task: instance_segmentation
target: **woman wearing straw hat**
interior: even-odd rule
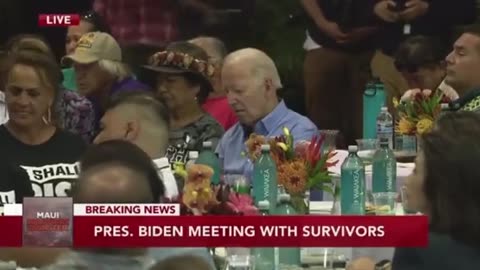
[[[186,42],[177,42],[169,45],[165,51],[158,52],[150,57],[149,65],[143,67],[148,71],[145,79],[154,84],[158,97],[165,102],[170,111],[170,144],[166,152],[171,164],[178,162],[186,163],[189,151],[201,151],[202,143],[206,141],[211,141],[214,150],[224,131],[220,124],[211,116],[202,109],[202,104],[213,89],[209,79],[215,72],[214,66],[209,63],[207,53],[196,45]]]

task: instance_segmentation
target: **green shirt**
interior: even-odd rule
[[[63,80],[62,85],[67,89],[73,91],[77,91],[77,88],[75,76],[75,72],[73,68],[64,68],[66,69],[62,69],[63,76]]]

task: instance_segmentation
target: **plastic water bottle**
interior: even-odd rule
[[[279,256],[279,263],[287,265],[300,265],[301,261],[300,260],[300,248],[278,248]],[[279,202],[276,211],[276,215],[295,215],[297,214],[291,202],[291,196],[287,193],[279,194]]]
[[[341,186],[340,190],[341,200],[341,215],[365,215],[365,168],[362,159],[357,154],[358,148],[354,145],[350,145],[348,148],[349,154],[341,166]]]
[[[375,153],[373,158],[372,167],[373,170],[372,175],[372,193],[385,192],[396,192],[396,180],[397,172],[396,159],[393,150],[389,148],[389,141],[385,138],[380,139],[380,147]]]
[[[195,164],[199,156],[199,153],[196,151],[190,151],[188,154],[188,160],[185,166],[186,169],[188,169],[190,165]]]
[[[214,173],[211,179],[211,183],[216,185],[220,183],[221,167],[220,161],[219,159],[212,148],[212,142],[208,141],[204,141],[206,142],[203,142],[203,148],[199,155],[197,161],[196,159],[196,164],[201,164],[206,165],[210,167],[214,170]]]
[[[252,251],[254,259],[255,265],[255,269],[262,270],[268,270],[279,269],[274,266],[278,266],[277,262],[276,264],[275,248],[271,247],[266,247],[264,248],[254,248]],[[263,200],[258,202],[258,207],[260,212],[262,216],[267,216],[271,213],[270,209],[271,209],[270,204],[268,200]]]
[[[394,130],[393,125],[393,119],[392,115],[388,112],[388,108],[386,107],[382,107],[380,113],[377,118],[376,124],[377,138],[379,140],[383,138],[387,138],[389,141],[389,147],[393,149],[393,134]]]
[[[253,194],[255,202],[258,206],[258,202],[265,200],[268,200],[270,205],[270,213],[274,212],[277,202],[277,170],[275,162],[272,159],[270,155],[270,145],[266,144],[261,146],[261,155],[255,163],[253,170]]]

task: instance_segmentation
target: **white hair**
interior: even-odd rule
[[[254,63],[252,63],[252,70],[253,76],[259,80],[259,83],[263,83],[265,79],[271,79],[272,81],[272,86],[277,90],[282,88],[283,86],[277,69],[274,63],[270,58],[266,61],[262,61],[262,59],[259,59],[259,61]]]
[[[132,73],[129,67],[123,63],[115,61],[107,60],[103,59],[98,61],[99,66],[105,71],[109,73],[112,76],[118,81],[124,80],[126,78],[132,76]]]
[[[271,58],[266,54],[258,49],[250,48],[246,48],[234,52],[228,55],[225,59],[225,63],[229,62],[238,64],[245,65],[246,68],[250,68],[253,77],[257,79],[258,83],[263,84],[265,79],[270,79],[272,82],[272,86],[277,90],[283,88],[281,81],[279,73],[275,64]]]

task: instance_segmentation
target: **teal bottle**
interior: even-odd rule
[[[270,155],[270,145],[266,144],[261,146],[261,155],[254,164],[253,173],[253,194],[255,203],[258,205],[258,202],[265,200],[269,201],[270,209],[270,213],[274,213],[275,208],[277,204],[277,170],[276,165]]]
[[[286,265],[294,265],[299,266],[301,262],[300,259],[300,248],[278,248],[279,256],[279,263]],[[279,202],[276,211],[276,215],[297,215],[297,214],[291,202],[291,196],[287,193],[279,194]]]
[[[372,193],[387,192],[396,192],[396,186],[397,168],[395,155],[393,151],[389,146],[389,140],[383,137],[380,141],[380,147],[375,153],[373,157],[372,166]]]
[[[263,247],[261,248],[256,248],[252,249],[252,254],[254,258],[255,268],[257,270],[271,270],[275,269],[276,262],[275,264],[275,248],[271,247]],[[262,216],[267,216],[271,213],[270,210],[270,204],[268,200],[263,200],[258,202],[258,207],[260,212]]]
[[[356,145],[350,145],[348,148],[349,154],[341,166],[341,185],[340,189],[341,203],[341,215],[365,215],[365,169],[364,164],[360,157],[357,154],[358,149]]]
[[[211,179],[211,183],[216,185],[220,183],[221,167],[220,161],[219,159],[212,148],[212,142],[208,141],[204,141],[202,147],[203,145],[203,148],[199,155],[197,161],[196,159],[196,164],[200,164],[209,166],[210,167],[214,170],[214,173]]]

